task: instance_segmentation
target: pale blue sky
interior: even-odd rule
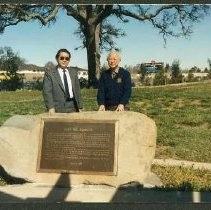
[[[202,69],[208,66],[207,59],[211,57],[211,15],[208,15],[202,22],[195,24],[193,30],[194,32],[189,39],[181,38],[177,39],[173,38],[169,38],[167,41],[166,48],[164,48],[164,42],[161,35],[159,35],[157,30],[153,28],[150,24],[140,23],[136,21],[131,21],[126,24],[118,23],[118,27],[122,27],[127,34],[127,36],[116,40],[117,46],[121,49],[122,59],[121,66],[128,65],[134,66],[143,62],[148,62],[152,60],[159,61],[166,63],[172,64],[173,60],[178,59],[183,69],[189,68],[196,66]],[[59,48],[66,48],[72,52],[71,66],[76,66],[84,68],[87,68],[87,60],[86,49],[82,50],[74,51],[74,48],[81,45],[80,40],[73,34],[79,25],[72,17],[66,16],[65,12],[61,12],[56,23],[50,27],[42,26],[37,22],[20,23],[19,25],[6,28],[4,34],[0,35],[0,47],[9,46],[22,57],[26,59],[27,63],[43,66],[49,61],[55,62],[54,56]],[[101,64],[106,63],[106,52],[101,57]]]

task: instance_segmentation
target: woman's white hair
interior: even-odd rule
[[[111,50],[107,56],[107,60],[108,60],[110,56],[114,54],[117,55],[117,56],[121,62],[121,57],[119,52],[115,50],[112,50],[112,52]]]

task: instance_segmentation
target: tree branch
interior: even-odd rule
[[[67,13],[68,16],[72,16],[75,19],[80,23],[84,25],[85,23],[86,25],[86,16],[87,18],[86,11],[86,6],[82,5],[63,5],[64,9],[66,9]]]
[[[46,6],[34,5],[16,5],[6,4],[8,5],[4,5],[0,6],[0,22],[1,20],[0,27],[0,33],[3,33],[5,28],[12,25],[16,25],[20,22],[25,22],[36,19],[40,21],[42,25],[46,25],[51,22],[49,21],[54,21],[60,7],[61,6],[55,5]]]
[[[175,5],[167,5],[161,6],[152,13],[148,13],[147,15],[147,10],[145,11],[140,5],[136,8],[138,8],[138,13],[133,12],[135,11],[131,11],[128,9],[124,9],[125,7],[121,5],[117,5],[119,6],[115,9],[113,9],[112,13],[116,14],[118,16],[122,15],[133,18],[134,19],[141,20],[139,21],[149,20],[159,15],[162,11],[171,9],[175,7]]]
[[[96,24],[99,24],[100,23],[112,14],[112,11],[113,5],[99,5],[101,6],[96,6],[100,8],[96,10],[98,10],[96,20]]]
[[[137,5],[132,7],[128,6],[117,5],[113,10],[113,14],[114,14],[121,19],[124,18],[121,16],[131,17],[129,18],[135,19],[139,21],[147,21],[151,23],[155,28],[157,28],[162,35],[166,44],[166,37],[169,36],[177,37],[182,36],[187,37],[192,33],[192,29],[193,23],[202,19],[204,15],[208,13],[209,6],[205,5],[172,5],[152,6],[148,8],[145,8],[146,6]],[[123,20],[124,22],[127,20]]]

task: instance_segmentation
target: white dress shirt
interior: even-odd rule
[[[69,74],[68,69],[64,69],[66,70],[65,73],[67,77],[68,86],[70,95],[70,98],[73,98],[73,94],[72,85],[71,79]],[[63,69],[62,68],[58,68],[58,71],[61,78],[61,80],[63,84],[64,89],[65,89],[63,75]]]

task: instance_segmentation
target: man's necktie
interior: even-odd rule
[[[68,86],[67,77],[65,72],[66,72],[65,68],[63,71],[63,75],[65,90],[66,98],[70,98],[69,87]]]
[[[112,73],[112,79],[115,79],[116,76],[116,72],[114,70]]]

